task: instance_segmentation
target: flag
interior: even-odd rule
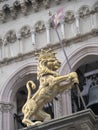
[[[65,15],[63,11],[64,9],[64,7],[63,7],[58,10],[57,11],[54,15],[51,16],[51,20],[55,28],[56,27],[57,27],[59,23],[63,20]]]

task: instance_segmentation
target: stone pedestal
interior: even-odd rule
[[[42,123],[41,125],[30,127],[28,127],[21,129],[18,130],[97,130],[98,118],[98,116],[95,116],[93,112],[89,109],[86,110],[84,110],[73,114],[68,116],[57,119],[54,119],[48,122],[44,123]]]

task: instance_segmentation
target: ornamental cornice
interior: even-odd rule
[[[11,18],[14,19],[18,18],[18,16],[21,12],[25,17],[25,15],[29,15],[30,12],[34,12],[33,13],[41,10],[43,6],[45,9],[50,8],[51,5],[51,1],[49,0],[44,0],[40,1],[36,0],[17,0],[12,3],[14,4],[9,5],[11,4],[6,4],[7,2],[3,5],[0,11],[0,19],[3,23],[8,21],[8,15],[10,19]],[[98,2],[97,2],[91,7],[90,7],[87,5],[82,5],[82,7],[80,7],[80,8],[77,12],[81,18],[85,18],[83,17],[90,15],[92,13],[97,13],[98,11]],[[74,21],[74,16],[73,11],[67,11],[66,13],[65,11],[66,18],[66,22],[69,22]],[[54,3],[59,4],[63,1],[61,0],[56,0],[52,1],[52,2],[56,2]]]

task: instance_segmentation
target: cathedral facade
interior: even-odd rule
[[[78,0],[25,0],[0,0],[0,130],[14,130],[26,127],[22,124],[21,120],[23,116],[21,112],[21,108],[26,100],[27,91],[25,87],[27,80],[33,80],[38,86],[37,75],[37,68],[38,62],[35,56],[35,52],[38,52],[42,49],[46,49],[51,48],[55,52],[57,57],[62,64],[60,69],[58,70],[60,75],[69,74],[70,70],[68,63],[69,60],[72,71],[76,71],[78,73],[80,84],[80,92],[84,99],[86,106],[88,103],[88,97],[90,86],[98,83],[98,30],[98,0],[84,0],[86,1]],[[53,101],[45,106],[46,111],[50,112],[52,118],[57,119],[62,118],[62,116],[68,116],[79,111],[84,110],[81,99],[80,101],[80,105],[79,107],[78,97],[74,91],[63,92],[63,94],[58,95],[58,100],[53,99]],[[60,22],[57,29],[59,35],[59,39],[57,34],[51,23],[49,12],[50,10],[53,14],[63,7],[64,18]],[[82,125],[80,129],[77,125],[77,129],[86,130],[96,130],[98,129],[93,127]],[[66,59],[63,49],[67,52],[68,62]],[[70,129],[66,128],[66,130],[77,130],[74,128]],[[60,45],[60,39],[62,43],[64,48]]]

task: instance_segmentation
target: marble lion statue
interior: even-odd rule
[[[38,78],[40,84],[38,89],[32,97],[31,91],[32,92],[36,87],[36,86],[34,82],[30,80],[31,81],[28,81],[26,85],[28,93],[27,100],[23,107],[22,106],[22,111],[24,115],[22,122],[28,126],[31,126],[39,124],[43,122],[45,122],[51,120],[51,116],[47,113],[43,111],[43,109],[44,105],[51,101],[55,97],[59,94],[66,90],[67,90],[71,89],[74,85],[75,83],[79,83],[78,78],[76,72],[72,72],[66,75],[60,75],[55,71],[58,70],[60,68],[61,64],[56,57],[54,52],[53,51],[49,49],[50,50],[41,50],[41,52],[37,53],[38,59],[37,77],[37,80]],[[32,118],[36,120],[35,122],[34,122],[30,119]]]

